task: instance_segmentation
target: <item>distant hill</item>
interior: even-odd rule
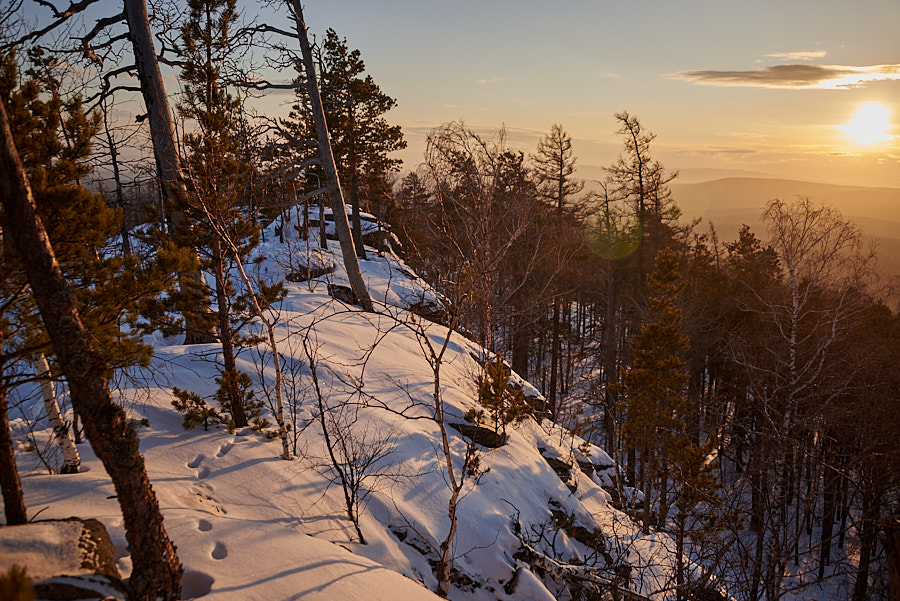
[[[687,221],[702,217],[701,229],[705,230],[710,222],[714,225],[721,241],[734,240],[742,224],[748,224],[762,239],[766,237],[761,224],[760,217],[767,202],[775,198],[789,201],[805,195],[818,203],[829,205],[837,209],[847,218],[860,225],[866,234],[876,239],[879,253],[879,271],[888,278],[900,278],[900,189],[856,186],[845,186],[790,180],[738,177],[731,177],[699,183],[673,183],[671,186],[675,200],[683,212],[683,218]]]
[[[739,169],[707,168],[686,168],[678,170],[679,174],[678,181],[684,183],[696,183],[723,178],[761,178],[770,177],[770,174],[754,171]],[[607,174],[603,166],[587,164],[577,164],[577,177],[587,180],[602,180]]]

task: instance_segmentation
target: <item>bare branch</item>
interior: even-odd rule
[[[32,40],[40,38],[60,26],[72,16],[82,12],[95,3],[99,2],[99,0],[83,0],[77,3],[73,2],[64,10],[60,11],[52,4],[44,0],[34,0],[40,5],[50,8],[53,13],[55,20],[43,28],[33,31],[18,39],[1,46],[2,50],[6,50],[12,47],[20,46]]]
[[[99,19],[96,23],[93,29],[80,39],[83,55],[90,60],[100,65],[103,63],[102,58],[95,53],[91,43],[96,36],[104,29],[110,26],[125,20],[126,16],[124,10],[116,15]]]

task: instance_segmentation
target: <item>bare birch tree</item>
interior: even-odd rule
[[[63,474],[77,473],[80,471],[81,459],[78,451],[68,426],[62,417],[57,399],[56,392],[46,357],[43,353],[34,353],[31,360],[40,384],[42,398],[45,410],[56,441],[59,446],[63,456],[63,465],[59,471]]]

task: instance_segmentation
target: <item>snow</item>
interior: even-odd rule
[[[448,330],[404,311],[416,301],[439,307],[442,298],[390,251],[360,262],[379,314],[366,314],[328,296],[327,283],[347,285],[335,240],[326,252],[295,237],[280,244],[271,227],[257,252],[263,259],[256,272],[266,278],[280,278],[302,265],[337,265],[336,271],[307,282],[285,283],[289,294],[278,310],[276,329],[281,354],[300,369],[298,387],[285,389],[288,404],[296,408],[298,457],[291,461],[280,460],[281,442],[249,429],[231,433],[221,427],[186,431],[171,404],[173,385],[206,396],[213,394],[219,367],[218,345],[179,346],[159,337],[151,339],[157,350],[152,369],[140,386],[125,379],[118,397],[135,419],[147,418],[148,426],[139,426],[141,449],[170,534],[184,566],[183,597],[222,601],[264,599],[433,600],[437,582],[431,565],[448,530],[447,506],[450,494],[433,411],[434,372],[422,345],[440,348]],[[508,443],[497,449],[480,449],[482,474],[466,483],[459,505],[459,530],[453,545],[454,566],[463,576],[449,594],[454,600],[560,599],[556,584],[515,557],[525,535],[541,553],[555,553],[562,562],[577,563],[593,553],[552,522],[560,515],[571,516],[574,524],[608,537],[606,551],[614,563],[634,565],[632,590],[662,600],[666,574],[661,566],[672,565],[664,539],[642,536],[638,527],[609,503],[609,472],[581,473],[576,460],[606,467],[614,463],[602,450],[549,423],[529,420],[508,428]],[[120,513],[109,478],[87,445],[80,445],[85,472],[73,475],[49,475],[28,467],[35,464],[27,448],[19,447],[19,462],[29,514],[42,518],[95,517],[109,529],[124,577],[132,570]],[[360,544],[346,513],[341,489],[327,460],[306,354],[299,339],[308,332],[325,401],[346,435],[359,442],[385,441],[392,451],[377,462],[362,489],[368,494],[360,512],[360,526],[368,544]],[[484,349],[453,332],[441,364],[440,381],[447,422],[460,422],[475,402],[475,378]],[[267,347],[242,351],[237,366],[254,378],[258,399],[275,380]],[[541,455],[543,451],[571,464],[575,491],[569,490]],[[448,428],[457,478],[466,442],[456,430]],[[51,553],[36,547],[33,552],[43,558]],[[526,381],[527,395],[539,394]],[[503,589],[515,578],[515,591]]]
[[[30,565],[29,574],[32,578],[42,579],[58,574],[68,574],[73,575],[89,573],[86,569],[82,568],[80,558],[71,553],[71,549],[77,545],[83,529],[82,523],[73,521],[15,526],[0,528],[0,548],[4,548],[4,554],[0,556],[0,572],[5,572],[14,565]],[[27,530],[27,535],[22,531]]]

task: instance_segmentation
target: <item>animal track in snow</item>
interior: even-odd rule
[[[182,578],[182,598],[186,600],[195,599],[205,596],[210,593],[213,584],[215,580],[212,576],[206,573],[197,571],[186,570]]]
[[[216,542],[215,546],[211,553],[212,558],[218,560],[224,559],[228,554],[227,547],[221,542]]]
[[[210,521],[201,518],[198,522],[198,530],[202,532],[206,532],[212,530],[212,525]]]
[[[192,468],[197,468],[205,458],[205,455],[199,453],[194,459],[187,464],[187,467]]]
[[[217,454],[218,457],[222,457],[224,456],[233,448],[234,444],[232,443],[224,443],[220,448]]]
[[[200,507],[204,508],[204,510],[214,513],[227,514],[227,510],[219,505],[217,500],[210,496],[200,491],[195,490],[194,493],[197,496],[193,497]]]
[[[199,479],[204,479],[209,476],[210,471],[209,467],[205,466],[198,471],[197,477]]]

